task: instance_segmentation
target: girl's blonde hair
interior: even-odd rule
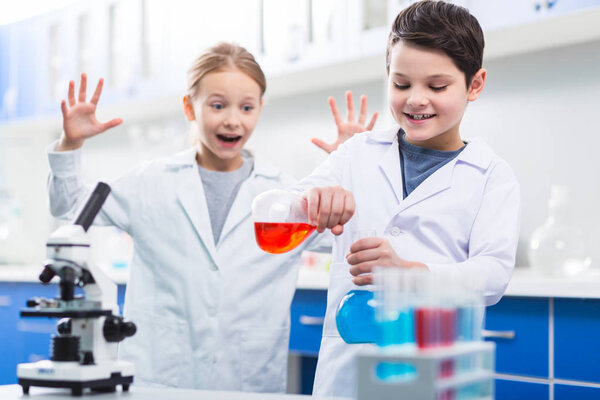
[[[209,48],[200,55],[193,63],[191,67],[188,71],[188,95],[193,98],[198,93],[201,80],[206,75],[210,73],[232,67],[236,68],[245,73],[255,81],[259,86],[261,90],[261,98],[266,90],[266,79],[264,73],[252,54],[243,47],[233,43],[225,42],[221,42]]]

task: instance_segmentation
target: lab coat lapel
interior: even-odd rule
[[[453,160],[436,171],[415,188],[400,204],[396,214],[450,187],[452,178],[452,173],[456,160]]]
[[[380,169],[386,178],[395,196],[397,204],[401,202],[403,198],[402,182],[402,178],[398,148],[398,143],[396,138],[391,144],[378,165]]]
[[[212,228],[204,191],[197,167],[194,164],[194,168],[186,168],[179,171],[176,178],[179,180],[177,192],[178,199],[195,230],[211,257],[215,260],[216,251],[213,237]]]
[[[245,180],[240,187],[232,206],[228,214],[220,236],[219,242],[222,242],[225,237],[240,223],[247,218],[248,218],[251,213],[251,207],[255,194],[255,190],[252,189],[252,176]],[[248,239],[252,241],[252,238]]]

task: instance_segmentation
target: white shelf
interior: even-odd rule
[[[485,32],[486,45],[483,62],[534,52],[600,40],[600,7],[552,17],[548,17],[523,25]],[[346,59],[315,66],[290,65],[280,72],[267,75],[268,87],[266,98],[268,100],[343,87],[349,87],[356,84],[385,79],[385,52],[381,52],[367,56],[351,59]],[[170,94],[149,99],[137,99],[121,103],[99,106],[99,119],[120,116],[126,124],[170,117],[182,116],[182,94]],[[60,128],[60,113],[40,118],[27,118],[0,124],[1,132],[37,132],[41,129]]]

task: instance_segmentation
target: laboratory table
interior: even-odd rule
[[[128,392],[122,392],[119,387],[115,393],[94,393],[87,391],[80,397],[75,397],[70,395],[70,390],[66,389],[58,389],[35,387],[31,387],[29,395],[23,395],[21,386],[17,384],[0,386],[0,399],[5,400],[25,399],[36,400],[67,400],[82,399],[89,397],[95,400],[117,399],[140,400],[161,400],[169,398],[180,400],[299,400],[309,400],[311,396],[282,394],[251,393],[239,392],[194,390],[167,388],[140,387],[132,386]],[[324,400],[342,400],[338,398],[326,397],[328,398],[318,398]]]

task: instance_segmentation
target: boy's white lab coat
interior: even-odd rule
[[[353,230],[376,229],[378,234],[389,240],[399,256],[405,260],[424,262],[432,271],[450,268],[469,274],[478,273],[485,275],[485,301],[489,305],[498,301],[504,292],[512,273],[519,233],[520,199],[518,184],[509,166],[502,160],[481,140],[470,141],[464,150],[453,160],[436,171],[403,200],[402,182],[397,135],[398,127],[390,130],[372,131],[357,135],[346,142],[309,176],[295,187],[301,190],[317,186],[340,185],[353,193],[358,211],[345,227],[343,234],[335,238],[326,316],[313,393],[320,395],[354,397],[356,382],[353,357],[364,345],[348,345],[340,338],[335,321],[336,308],[345,293],[354,288],[345,258],[351,244]]]
[[[128,172],[110,184],[112,191],[94,223],[114,225],[130,234],[134,240],[134,252],[126,295],[124,315],[137,324],[137,333],[120,344],[120,357],[135,362],[135,383],[163,385],[187,388],[273,392],[285,392],[289,329],[289,309],[296,284],[301,247],[281,255],[269,255],[256,247],[251,217],[251,203],[256,195],[268,189],[288,186],[295,181],[256,157],[252,174],[241,186],[224,225],[219,243],[215,248],[204,190],[195,159],[196,149],[190,149],[169,159],[157,160]],[[80,174],[80,151],[55,153],[48,150],[52,174],[48,180],[52,214],[58,217],[74,218],[93,187],[83,185]]]

